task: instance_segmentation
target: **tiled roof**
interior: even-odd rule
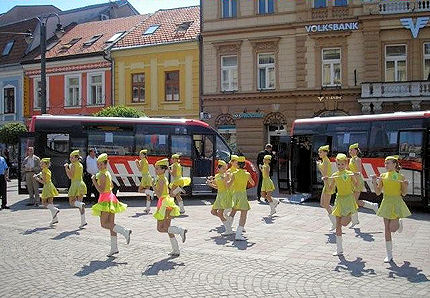
[[[145,46],[169,43],[191,40],[195,40],[200,32],[200,10],[199,6],[188,7],[162,10],[156,12],[145,21],[138,26],[114,46],[114,48],[122,48],[138,46]],[[144,34],[150,26],[160,25],[153,34]],[[180,24],[184,24],[182,28],[178,28]],[[189,23],[189,27],[187,29],[187,23]]]
[[[0,15],[0,26],[2,26],[13,23],[18,22],[41,15],[45,15],[51,13],[58,13],[62,11],[60,9],[52,5],[17,5],[12,8],[4,14]]]
[[[149,15],[138,15],[136,16],[100,21],[78,24],[64,35],[52,48],[47,51],[46,56],[48,58],[68,56],[101,52],[107,47],[112,44],[106,42],[119,32],[126,32],[132,30],[137,25],[147,19]],[[89,41],[95,36],[101,36],[98,38],[93,38],[96,40],[92,43]],[[40,59],[39,54],[35,59]],[[76,41],[72,45],[71,41]]]

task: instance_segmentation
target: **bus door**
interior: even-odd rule
[[[428,129],[425,136],[425,142],[426,146],[424,155],[424,163],[423,161],[424,169],[424,183],[425,188],[424,199],[424,203],[428,206],[430,206],[430,129]]]
[[[330,146],[330,152],[332,149],[332,137],[330,136],[323,135],[319,135],[317,136],[313,136],[312,141],[312,161],[311,165],[312,177],[312,181],[313,191],[318,192],[318,193],[322,191],[323,185],[322,176],[317,166],[317,162],[319,159],[318,150],[321,146],[328,145]]]
[[[28,194],[28,192],[26,188],[25,177],[25,172],[21,170],[23,161],[27,154],[27,151],[28,147],[35,147],[36,139],[36,134],[32,133],[27,133],[25,134],[19,138],[18,155],[18,194]],[[38,155],[36,152],[34,154]]]
[[[291,138],[288,136],[281,136],[277,145],[277,148],[275,148],[278,164],[278,188],[281,192],[281,190],[286,190],[291,191],[290,184],[290,170],[289,166],[291,147]]]
[[[312,187],[311,182],[311,171],[312,153],[311,155],[312,136],[303,135],[305,136],[295,136],[292,138],[291,151],[291,186],[293,192],[298,192],[307,193],[311,192]]]
[[[193,193],[197,194],[200,193],[209,193],[213,191],[206,184],[207,177],[214,175],[214,162],[215,144],[214,135],[202,134],[193,134],[193,162],[192,173]]]
[[[399,158],[402,169],[402,173],[409,182],[408,189],[408,199],[414,199],[423,200],[425,195],[424,188],[424,174],[423,153],[424,153],[423,146],[425,134],[423,130],[400,130],[398,138]]]

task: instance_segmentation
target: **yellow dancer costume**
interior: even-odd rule
[[[42,168],[42,175],[44,182],[41,196],[42,200],[46,200],[48,198],[53,198],[59,195],[58,191],[54,185],[51,180],[51,172],[48,168],[44,168],[43,170]],[[41,160],[42,162],[49,163],[50,159],[45,158]]]
[[[249,204],[246,190],[248,181],[249,181],[250,173],[243,169],[239,169],[232,173],[234,180],[232,186],[231,184],[232,197],[234,205],[232,209],[241,210],[250,210],[250,204]],[[241,156],[238,158],[238,162],[245,162],[245,158]]]
[[[215,202],[213,204],[212,209],[224,209],[222,210],[231,209],[233,206],[233,202],[231,194],[228,188],[225,180],[226,174],[217,173],[214,180],[217,187],[217,194]],[[226,165],[225,161],[218,161],[218,165]]]
[[[170,184],[169,187],[172,189],[179,186],[180,187],[184,187],[190,185],[191,181],[191,177],[182,177],[182,167],[180,163],[175,161],[172,165],[172,172],[173,180]],[[178,159],[181,157],[177,154],[173,154],[175,155],[172,155],[172,158]]]
[[[270,165],[266,164],[265,163],[262,167],[262,184],[261,191],[264,192],[273,192],[275,189],[274,183],[273,182],[269,175],[270,171]],[[269,155],[265,155],[267,156],[264,156],[264,160],[271,160],[273,156]]]
[[[147,188],[151,187],[153,183],[153,179],[149,172],[149,164],[146,158],[142,158],[139,162],[140,164],[142,177],[139,188]],[[144,149],[140,151],[140,154],[146,154],[148,150]]]
[[[355,200],[353,193],[353,182],[352,180],[353,172],[346,170],[334,172],[332,176],[334,178],[337,191],[335,203],[334,208],[332,214],[337,217],[347,216],[357,212],[358,206]],[[338,154],[336,160],[345,160],[348,158],[343,154]]]
[[[157,210],[153,216],[158,220],[164,220],[167,214],[171,217],[175,217],[180,215],[180,209],[175,203],[173,198],[169,196],[168,184],[168,180],[164,174],[157,175],[155,183],[155,188],[158,188],[159,183],[164,180],[164,184],[161,196],[158,200],[157,205]],[[163,159],[156,162],[156,166],[164,165],[164,166],[168,167],[169,163],[168,159]]]
[[[329,178],[332,174],[332,168],[330,159],[326,156],[322,158],[322,162],[317,164],[319,168],[321,173],[325,173],[323,172],[326,171],[325,175]],[[333,190],[329,189],[325,184],[322,191],[325,194],[332,194],[333,192]],[[319,151],[329,151],[329,145],[324,145],[326,146],[321,146],[319,149]]]
[[[362,191],[364,188],[364,180],[361,174],[362,171],[362,169],[358,169],[357,167],[357,163],[356,163],[359,158],[358,156],[352,156],[349,161],[349,170],[355,173],[359,172],[360,174],[359,176],[356,176],[357,181],[357,185],[354,186],[354,192],[362,192]],[[359,149],[359,144],[357,143],[350,145],[349,149]]]
[[[86,185],[83,180],[83,166],[79,161],[75,161],[71,164],[74,166],[74,171],[73,176],[71,180],[71,185],[68,192],[68,196],[71,197],[80,197],[84,196],[87,192],[87,188]],[[79,150],[75,150],[69,155],[72,156],[79,156]]]
[[[232,173],[236,171],[238,169],[237,166],[233,165],[230,165],[230,168],[227,170]],[[230,162],[234,161],[238,161],[239,157],[238,155],[231,155]]]

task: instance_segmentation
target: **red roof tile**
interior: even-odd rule
[[[200,32],[200,10],[199,6],[193,6],[191,7],[177,8],[173,9],[159,10],[139,25],[132,31],[115,45],[114,48],[122,48],[140,46],[145,46],[169,43],[191,40],[195,40]],[[159,25],[158,29],[152,34],[144,35],[144,32],[153,25]],[[178,30],[178,26],[191,21],[189,28],[183,27],[187,30]]]

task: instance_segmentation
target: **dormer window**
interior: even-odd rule
[[[91,38],[91,39],[85,42],[83,45],[88,47],[89,46],[93,45],[96,41],[102,37],[102,35],[96,35],[92,37]]]
[[[120,31],[122,32],[118,32],[112,36],[109,40],[106,41],[106,43],[112,43],[116,41],[120,38],[125,34],[125,31]]]
[[[161,26],[159,25],[151,25],[150,27],[146,29],[146,31],[142,34],[145,35],[151,35]]]
[[[62,45],[61,50],[64,50],[65,51],[69,49],[80,40],[82,39],[80,38],[74,38],[67,43]]]
[[[13,40],[12,40],[8,42],[5,46],[2,52],[2,56],[8,56],[11,51],[13,47],[15,41]]]
[[[176,31],[179,32],[186,32],[189,28],[193,22],[191,21],[187,22],[184,22],[178,25]]]

